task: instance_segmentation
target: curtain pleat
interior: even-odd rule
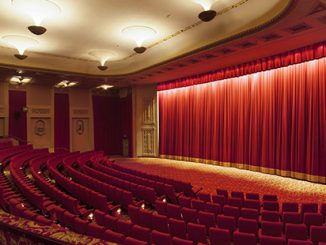
[[[206,83],[181,88],[159,91],[160,139],[160,155],[168,157],[227,165],[275,174],[325,183],[326,169],[326,80],[326,57],[313,60],[271,70],[257,72],[252,74]],[[301,61],[315,56],[316,51],[309,50],[308,54],[292,55],[288,58]],[[207,74],[205,81],[211,80],[211,74]],[[284,57],[277,61],[278,66],[284,61]],[[231,76],[231,68],[227,73]],[[253,65],[255,71],[257,65]],[[238,74],[240,70],[233,73]]]

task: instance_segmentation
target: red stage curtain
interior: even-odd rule
[[[158,92],[160,117],[160,154],[167,157],[196,161],[200,159],[212,163],[233,166],[325,183],[326,167],[326,57],[285,67],[193,86],[162,91]],[[210,73],[203,80],[210,81]]]
[[[316,44],[284,53],[261,59],[243,64],[238,65],[211,72],[206,74],[202,74],[186,78],[160,83],[157,88],[158,91],[188,86],[210,82],[224,79],[228,78],[237,77],[258,72],[263,71],[284,67],[289,65],[296,64],[315,59],[321,58],[326,56],[326,42]]]
[[[108,154],[113,155],[122,155],[122,141],[125,136],[129,141],[129,156],[132,156],[132,96],[130,93],[127,97],[123,98],[107,96],[93,96],[93,105],[94,127],[94,142],[96,150],[101,150]]]
[[[26,144],[27,142],[27,115],[26,117],[27,112],[24,112],[23,109],[26,105],[26,92],[24,91],[9,90],[9,136],[14,137],[18,139],[20,144]]]
[[[69,105],[69,94],[57,93],[55,93],[54,98],[54,140],[55,148],[63,148],[69,150],[70,148],[70,121],[69,116],[70,118]]]

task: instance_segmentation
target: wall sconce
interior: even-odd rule
[[[41,35],[45,33],[47,29],[45,27],[41,26],[41,22],[46,18],[50,18],[59,14],[61,11],[58,5],[51,1],[47,0],[11,0],[13,6],[15,7],[22,12],[28,15],[33,19],[34,23],[34,25],[28,26],[28,28],[33,34],[37,35]]]
[[[139,54],[140,54],[146,51],[146,47],[144,47],[142,46],[144,41],[151,38],[156,35],[156,31],[152,28],[145,26],[129,26],[122,30],[122,33],[127,37],[135,42],[137,46],[134,49],[135,52]]]
[[[212,5],[217,1],[215,0],[193,0],[193,2],[198,4],[201,5],[204,10],[200,14],[199,12],[198,18],[201,20],[205,22],[208,22],[214,19],[217,13],[213,10],[211,9]]]
[[[22,60],[28,57],[26,56],[28,55],[24,55],[25,50],[29,48],[37,45],[38,43],[37,41],[33,39],[26,36],[16,35],[6,35],[8,36],[3,36],[2,39],[5,43],[11,46],[13,46],[18,50],[19,54],[15,54],[14,56],[19,59]]]

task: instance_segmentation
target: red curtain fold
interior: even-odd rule
[[[280,68],[193,86],[162,91],[158,91],[159,101],[160,127],[160,155],[180,156],[190,159],[207,159],[212,161],[245,164],[250,169],[268,169],[284,171],[290,176],[313,180],[302,175],[320,176],[325,182],[326,170],[326,57],[314,60]],[[282,56],[277,62],[281,63],[287,60],[302,60],[314,57],[322,49],[319,45],[318,50],[307,49],[307,53],[302,52],[298,55],[291,55],[287,58]],[[208,82],[211,78],[211,74],[207,74],[202,80]]]
[[[55,148],[63,148],[69,151],[70,147],[70,122],[69,101],[69,94],[57,93],[55,93],[54,96],[54,142]]]
[[[9,90],[9,135],[18,139],[20,144],[26,144],[27,142],[27,112],[23,111],[23,108],[26,107],[26,92],[24,91]]]
[[[189,86],[230,78],[259,72],[278,68],[300,63],[311,60],[320,58],[326,56],[326,41],[321,43],[315,44],[310,46],[290,51],[280,54],[250,62],[230,67],[200,75],[165,82],[158,84],[157,90],[159,91]]]
[[[130,93],[127,97],[123,98],[107,96],[93,96],[93,105],[94,127],[94,136],[95,150],[101,150],[108,154],[113,155],[122,155],[123,151],[122,142],[124,138],[128,139],[129,145],[129,156],[132,156],[132,96]]]

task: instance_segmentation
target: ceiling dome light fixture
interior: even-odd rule
[[[204,22],[208,22],[214,19],[217,13],[216,12],[216,11],[211,9],[212,5],[217,1],[215,0],[193,0],[193,2],[198,4],[201,5],[204,10],[200,14],[199,12],[198,18]]]
[[[109,60],[115,59],[116,55],[114,52],[107,50],[102,50],[98,49],[100,50],[93,50],[88,53],[90,55],[96,58],[100,63],[100,64],[97,68],[102,71],[107,70],[108,66],[104,64]]]
[[[146,51],[146,47],[142,46],[144,41],[151,38],[156,35],[156,31],[152,28],[145,26],[131,26],[124,28],[122,31],[123,34],[130,39],[135,41],[137,46],[134,49],[135,52],[139,54],[140,54]]]
[[[111,85],[108,85],[104,84],[102,85],[101,85],[95,88],[106,90],[107,90],[115,86]]]
[[[9,83],[13,85],[21,86],[26,84],[32,81],[32,78],[30,77],[16,76],[14,76],[10,78]]]
[[[25,50],[29,48],[37,45],[38,43],[37,41],[33,39],[26,36],[16,35],[9,35],[1,37],[2,41],[11,46],[13,46],[18,50],[19,54],[15,54],[14,56],[19,59],[22,60],[28,57],[26,56],[28,55],[24,55]]]
[[[47,29],[45,27],[41,26],[41,22],[46,18],[50,18],[57,15],[61,12],[61,10],[59,6],[53,2],[48,0],[11,0],[13,6],[17,8],[20,11],[30,16],[33,20],[34,21],[34,25],[28,26],[28,28],[33,34],[37,35],[41,35],[45,33]]]
[[[60,82],[55,85],[56,88],[66,88],[74,86],[78,84],[78,82],[72,81],[64,80]]]

